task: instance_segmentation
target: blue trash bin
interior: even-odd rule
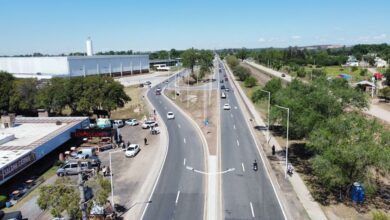
[[[351,196],[351,200],[355,203],[362,204],[364,202],[365,196],[365,192],[363,187],[360,183],[356,182],[355,182],[352,187]]]
[[[13,204],[9,201],[8,200],[5,204],[6,208],[10,208],[12,205]]]

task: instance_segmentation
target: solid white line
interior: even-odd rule
[[[244,164],[242,162],[242,167],[244,173],[245,171]]]
[[[178,201],[180,195],[180,191],[178,191],[175,203],[176,203],[177,205]],[[253,210],[252,211],[253,213]]]
[[[186,138],[184,138],[184,143],[186,143]]]
[[[237,146],[239,146],[239,142],[237,138]]]
[[[250,201],[250,206],[252,214],[252,217],[255,218],[254,210],[251,202]]]
[[[184,158],[183,165],[187,164],[186,163],[186,158]]]

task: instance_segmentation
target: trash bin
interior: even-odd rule
[[[6,208],[10,208],[12,205],[13,204],[9,201],[8,200],[5,204]]]
[[[363,187],[360,183],[356,182],[355,182],[352,187],[351,196],[351,200],[355,203],[362,204],[364,202],[365,196],[365,192]]]

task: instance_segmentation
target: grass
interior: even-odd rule
[[[361,76],[360,73],[363,68],[359,67],[354,71],[351,70],[354,68],[350,67],[332,66],[323,67],[323,68],[327,76],[334,77],[338,76],[339,74],[344,73],[351,75],[352,77],[351,81],[357,81],[366,80],[371,78],[371,75],[368,71],[365,76]],[[304,69],[308,72],[312,72],[310,71],[314,68],[310,67],[307,67]],[[307,78],[310,79],[310,74],[311,73],[307,74]]]
[[[131,101],[125,104],[125,106],[116,110],[111,112],[111,118],[114,119],[120,119],[135,118],[141,120],[144,115],[148,115],[149,111],[145,102],[143,95],[146,90],[146,88],[139,88],[135,86],[131,86],[129,87],[125,87],[125,92],[127,95],[131,97]]]

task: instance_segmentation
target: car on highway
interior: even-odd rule
[[[168,112],[167,115],[167,119],[174,119],[175,117],[173,112]]]
[[[125,121],[125,124],[132,126],[140,125],[139,124],[139,122],[135,119],[129,119]]]
[[[224,83],[224,82],[223,78],[221,81],[220,79],[220,83]]]
[[[140,150],[140,146],[137,144],[130,144],[129,148],[128,146],[125,152],[125,156],[128,157],[134,157]]]
[[[221,94],[221,99],[226,99],[226,95],[223,91]]]
[[[230,110],[231,108],[229,104],[227,102],[225,105],[224,103],[223,109],[226,110]]]
[[[147,85],[151,85],[152,83],[149,81],[147,81],[143,84]]]
[[[225,90],[227,88],[223,85],[221,85],[221,90]]]
[[[156,121],[148,120],[146,121],[142,124],[142,128],[145,129],[149,129],[147,128],[158,126],[157,122]]]
[[[157,88],[155,92],[156,95],[161,95],[161,89],[159,88]]]
[[[229,92],[230,90],[227,86],[225,89],[226,92]]]

